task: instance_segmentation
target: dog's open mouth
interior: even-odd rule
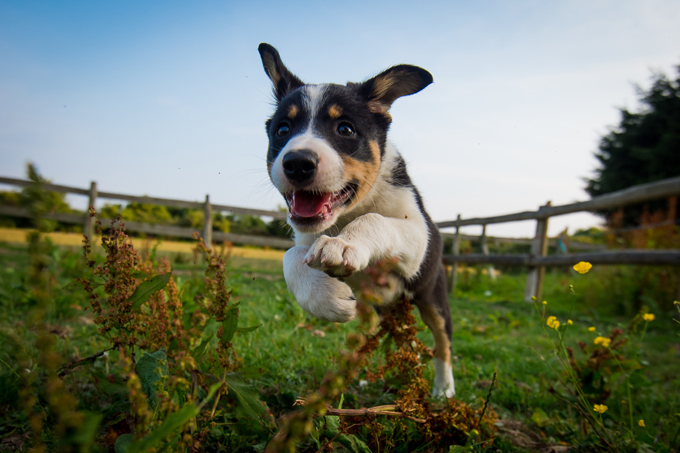
[[[356,184],[350,184],[341,190],[336,192],[319,192],[300,190],[286,193],[285,197],[292,217],[309,221],[323,220],[330,217],[334,209],[350,202],[356,190]]]

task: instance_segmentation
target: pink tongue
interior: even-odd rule
[[[332,193],[312,194],[314,193],[303,191],[296,191],[294,194],[290,204],[290,212],[297,216],[305,218],[313,217],[322,213],[327,214],[330,210],[330,204]]]

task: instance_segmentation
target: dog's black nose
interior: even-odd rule
[[[318,165],[318,157],[314,152],[304,149],[288,153],[284,156],[282,164],[286,177],[292,182],[298,184],[304,183],[313,178],[316,172]]]

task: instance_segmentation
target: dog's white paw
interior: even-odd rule
[[[303,258],[309,248],[295,245],[284,254],[283,265],[284,277],[288,287],[300,306],[307,312],[320,319],[335,322],[349,322],[356,316],[356,300],[351,289],[347,284],[320,271],[309,267],[303,264]]]
[[[435,358],[435,379],[432,394],[433,397],[438,399],[451,398],[455,395],[455,383],[452,371],[451,365],[438,358]]]
[[[452,387],[439,389],[435,386],[433,389],[432,394],[433,398],[440,399],[446,399],[453,398],[455,395],[455,388]]]
[[[322,271],[333,277],[346,277],[364,269],[369,265],[369,256],[367,250],[355,246],[337,237],[331,237],[324,235],[316,240],[309,249],[303,261],[311,267]]]
[[[317,270],[307,268],[308,272],[317,274],[304,283],[299,282],[287,281],[289,286],[301,308],[310,314],[321,320],[343,323],[353,320],[356,315],[356,299],[348,285]]]

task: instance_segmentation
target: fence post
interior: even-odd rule
[[[457,276],[457,270],[458,266],[457,262],[453,262],[450,277],[449,283],[450,289],[449,287],[450,294],[455,296],[455,292]],[[459,255],[460,249],[460,226],[456,226],[456,231],[453,242],[452,247],[452,254],[455,256]],[[461,216],[459,213],[457,216],[457,220],[461,220]]]
[[[532,302],[532,295],[538,299],[542,298],[543,280],[545,273],[545,266],[530,266],[528,274],[524,298],[525,302]],[[530,257],[541,256],[546,256],[548,249],[547,230],[548,232],[548,217],[537,219],[537,224],[536,233],[531,246]],[[551,202],[549,200],[544,207],[539,208],[539,213],[543,208],[551,206]]]
[[[204,206],[204,225],[203,238],[204,242],[208,248],[212,248],[212,207],[211,207],[209,195],[206,195],[206,198]]]
[[[98,192],[97,191],[97,183],[93,180],[90,187],[89,192],[88,208],[83,228],[83,234],[90,239],[92,239],[94,235],[94,218],[89,216],[89,208],[93,207],[94,209],[96,201]]]
[[[487,242],[486,231],[486,224],[482,224],[482,233],[480,237],[480,241],[481,249],[483,255],[489,255],[489,250]],[[487,269],[492,280],[495,280],[496,276],[495,270],[493,264],[489,264]]]

